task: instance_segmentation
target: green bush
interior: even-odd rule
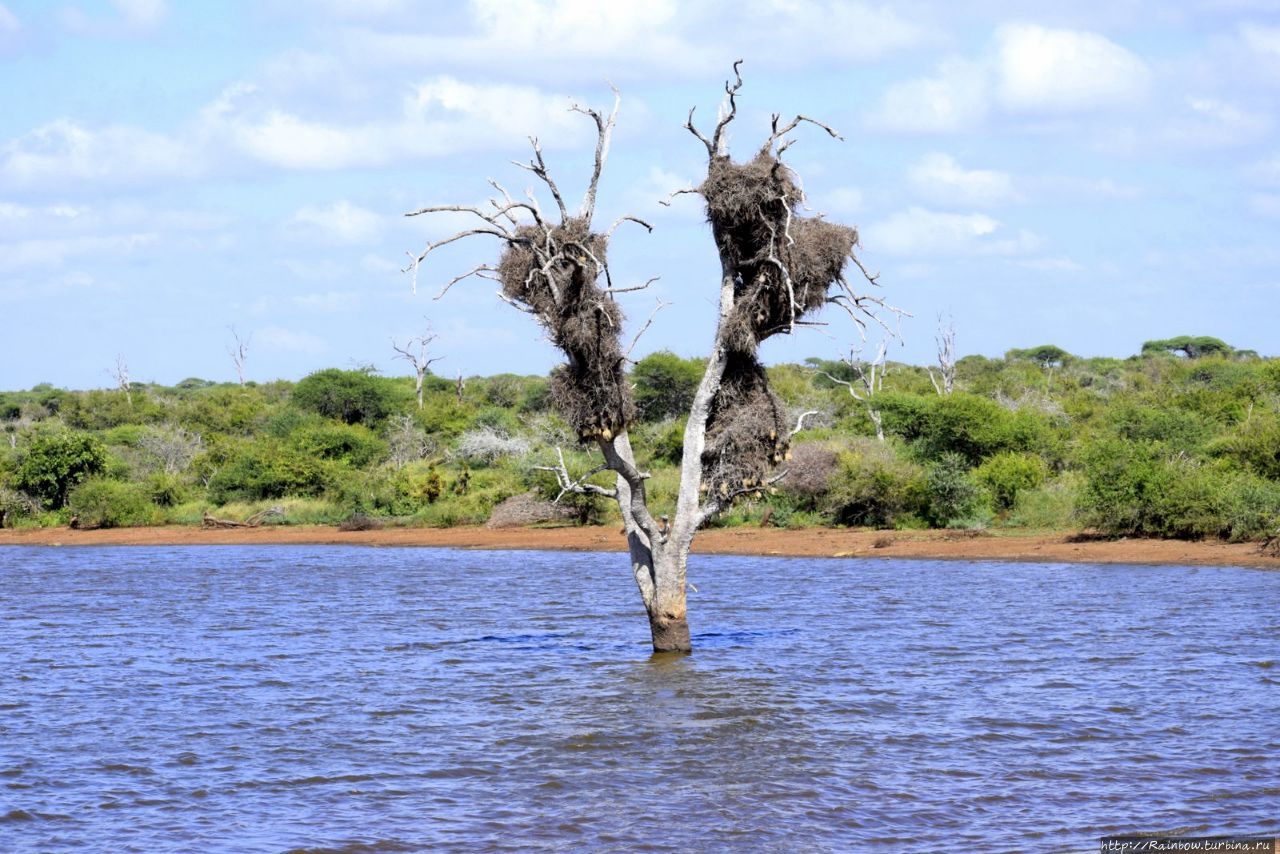
[[[46,508],[57,509],[65,505],[71,489],[92,475],[102,472],[108,460],[103,444],[95,437],[84,433],[64,432],[37,436],[32,440],[13,477],[13,487],[40,500]]]
[[[1221,534],[1233,541],[1263,540],[1280,535],[1280,483],[1250,475],[1240,475],[1231,479],[1227,493]]]
[[[291,436],[292,443],[301,453],[355,467],[362,468],[384,457],[388,446],[363,424],[340,424],[328,423],[305,428]]]
[[[970,522],[982,517],[986,502],[984,493],[970,472],[967,459],[958,453],[945,452],[927,469],[926,482],[929,498],[927,516],[934,525],[940,527],[974,527]]]
[[[1229,461],[1238,468],[1272,480],[1280,480],[1280,419],[1273,413],[1263,413],[1251,417],[1232,432],[1215,440],[1207,449],[1210,454]]]
[[[1239,476],[1213,467],[1157,443],[1139,443],[1105,439],[1088,448],[1085,459],[1085,485],[1079,500],[1084,522],[1107,534],[1197,539],[1207,536],[1232,535],[1228,509],[1237,505],[1241,531],[1250,528],[1250,499],[1267,493],[1239,487]]]
[[[325,462],[288,446],[266,440],[261,440],[251,443],[241,443],[222,452],[226,461],[216,466],[208,482],[209,498],[217,504],[224,504],[233,500],[250,501],[280,498],[286,496],[314,497],[319,495],[334,482],[332,472]]]
[[[987,459],[974,472],[977,481],[988,490],[997,510],[1007,510],[1013,507],[1020,492],[1040,486],[1048,476],[1048,467],[1041,457],[1029,454],[1012,452],[1002,452]]]
[[[985,458],[1004,451],[1056,454],[1057,438],[1045,415],[1027,410],[1011,411],[992,400],[958,392],[947,396],[922,396],[884,393],[877,398],[886,431],[907,440],[921,457],[935,460],[948,453],[959,454],[972,466],[980,464]]]
[[[1076,506],[1081,487],[1079,474],[1068,472],[1038,487],[1019,491],[1008,520],[1009,526],[1034,529],[1065,530],[1074,527],[1076,523]]]
[[[893,445],[868,439],[857,439],[850,450],[838,455],[838,471],[832,481],[828,504],[833,521],[842,525],[893,527],[896,520],[905,515],[921,515],[928,502],[924,471],[921,467],[897,454]]]
[[[361,423],[372,426],[383,419],[397,408],[402,408],[408,403],[408,397],[396,382],[375,376],[369,371],[355,370],[325,369],[304,377],[293,388],[292,399],[297,406],[349,424]]]
[[[643,420],[652,421],[686,416],[703,373],[705,362],[701,359],[684,359],[669,351],[659,351],[643,358],[635,366],[632,372],[632,380],[635,385],[635,399],[639,415]]]
[[[69,495],[68,506],[72,514],[77,518],[79,527],[88,528],[132,527],[155,524],[160,520],[157,508],[150,502],[146,489],[142,484],[128,483],[100,478],[95,478],[86,481],[75,488]]]

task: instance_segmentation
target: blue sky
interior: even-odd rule
[[[565,193],[577,197],[589,177],[593,127],[568,104],[610,105],[609,79],[622,91],[622,111],[602,185],[598,222],[630,212],[652,221],[655,233],[620,229],[610,252],[616,277],[660,281],[625,304],[635,327],[659,298],[669,302],[637,349],[702,354],[710,342],[718,264],[696,197],[682,196],[668,210],[656,201],[699,179],[706,152],[681,126],[690,107],[713,120],[732,60],[746,60],[733,151],[748,156],[764,140],[770,112],[811,114],[839,129],[843,143],[807,128],[787,154],[816,210],[861,229],[866,265],[880,271],[884,298],[910,313],[890,358],[929,361],[939,312],[953,316],[961,355],[1053,342],[1079,354],[1129,356],[1147,338],[1206,333],[1272,355],[1280,295],[1280,3],[1267,0],[970,3],[807,0],[588,2],[584,0],[473,0],[455,4],[378,0],[0,2],[0,329],[4,337],[0,388],[104,386],[119,354],[137,381],[233,380],[232,328],[249,341],[249,379],[297,378],[320,367],[372,364],[387,373],[404,372],[390,344],[433,328],[440,374],[544,373],[557,359],[530,319],[499,303],[491,283],[470,279],[433,301],[441,283],[498,253],[484,237],[439,251],[421,268],[413,295],[405,254],[459,227],[458,217],[404,219],[402,212],[429,204],[483,202],[490,176],[519,193],[532,178],[508,162],[528,157],[527,135],[536,134]],[[767,344],[769,362],[845,353],[858,334],[832,313],[830,326]]]

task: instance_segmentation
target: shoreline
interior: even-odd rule
[[[954,531],[887,531],[820,528],[796,530],[740,527],[703,530],[694,541],[695,554],[839,558],[843,557],[990,561],[1204,565],[1280,569],[1280,558],[1263,554],[1258,543],[1133,539],[1075,541],[1069,532],[973,535]],[[625,540],[614,526],[486,529],[481,527],[429,528],[384,528],[376,530],[344,532],[330,526],[273,526],[215,530],[191,526],[81,530],[58,528],[0,530],[0,546],[339,545],[379,547],[441,547],[487,550],[625,551]]]

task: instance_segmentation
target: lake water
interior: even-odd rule
[[[688,658],[650,656],[646,624],[623,555],[324,547],[187,547],[183,548],[5,548],[0,557],[0,850],[102,851],[725,850],[1097,850],[1096,837],[1123,831],[1280,834],[1280,574],[1247,569],[717,557],[692,559],[690,606],[696,653]]]

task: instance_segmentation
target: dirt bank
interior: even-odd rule
[[[1075,542],[1066,534],[1005,534],[970,536],[946,531],[890,532],[827,529],[789,530],[748,528],[706,530],[695,541],[696,553],[834,557],[871,557],[1064,562],[1229,565],[1280,569],[1280,558],[1262,555],[1258,545],[1135,539]],[[470,527],[449,529],[389,528],[375,531],[343,532],[324,526],[271,526],[253,529],[209,530],[192,527],[139,528],[84,531],[66,529],[0,530],[0,545],[88,545],[329,544],[383,546],[425,546],[488,549],[545,549],[587,551],[622,551],[625,544],[616,527],[487,529]]]

